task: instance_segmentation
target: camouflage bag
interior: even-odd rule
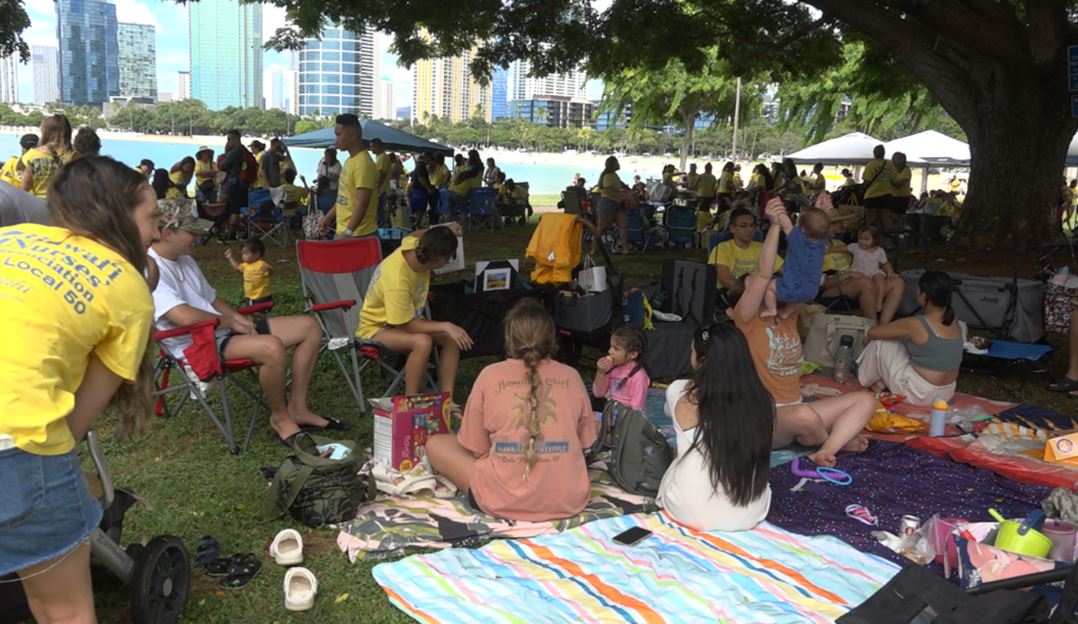
[[[338,523],[353,519],[359,504],[373,497],[370,491],[371,480],[366,483],[357,473],[363,462],[354,450],[354,441],[328,439],[301,432],[295,439],[292,454],[285,458],[275,474],[273,482],[264,499],[264,511],[268,517],[278,517],[286,512],[309,527]],[[328,457],[319,447],[334,449]]]

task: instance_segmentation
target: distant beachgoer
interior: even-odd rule
[[[75,157],[95,156],[100,155],[101,145],[101,140],[93,128],[83,126],[79,129],[74,138],[72,144],[75,153]]]
[[[266,154],[265,145],[262,141],[254,140],[248,146],[250,151],[255,157],[259,170],[255,180],[250,187],[253,190],[265,188],[266,184],[265,176],[262,168],[263,160]]]
[[[377,172],[377,185],[375,191],[378,199],[377,210],[377,220],[379,227],[390,227],[386,210],[387,194],[389,190],[392,166],[381,139],[373,138],[369,143],[369,150],[374,161]]]
[[[890,181],[890,219],[892,223],[896,222],[901,216],[905,214],[909,206],[912,192],[911,183],[911,171],[906,162],[906,155],[901,152],[895,152],[892,156],[892,164],[894,173]]]
[[[472,189],[479,188],[482,183],[483,164],[478,151],[473,149],[468,151],[468,157],[454,175],[449,187],[449,208],[451,219],[459,221],[463,219],[467,211],[468,194]]]
[[[895,173],[894,166],[891,161],[885,159],[885,146],[877,145],[873,151],[874,159],[867,164],[862,174],[862,182],[865,187],[864,194],[865,224],[875,226],[881,229],[886,228],[889,222],[889,212],[891,204],[891,180]]]
[[[841,172],[844,179],[843,188],[853,186],[857,184],[853,176],[852,172],[848,169],[843,168]]]
[[[0,180],[17,187],[21,186],[20,184],[21,178],[18,174],[18,164],[22,156],[29,150],[37,146],[39,139],[38,135],[34,134],[25,134],[20,139],[21,153],[17,156],[12,156],[0,169]]]
[[[741,168],[740,164],[735,164],[733,178],[734,185],[736,191],[740,191],[744,189],[744,184],[740,172]]]
[[[216,203],[218,186],[216,179],[218,171],[214,158],[214,151],[206,146],[200,146],[195,155],[196,159],[195,167],[196,199],[201,202]],[[150,160],[150,167],[154,164]]]
[[[152,160],[148,159],[142,159],[140,163],[136,169],[141,173],[148,178],[152,175],[155,168],[155,164]]]
[[[484,184],[489,187],[493,187],[497,183],[498,175],[501,171],[497,166],[494,158],[486,158],[487,168],[484,173],[483,180]]]
[[[598,244],[603,234],[615,221],[619,227],[621,254],[630,254],[629,246],[628,219],[622,203],[623,199],[622,193],[627,188],[616,172],[620,169],[620,165],[616,157],[610,155],[605,162],[605,167],[600,176],[600,198],[596,207],[597,219],[597,233],[592,237],[591,253],[595,254],[599,252]]]
[[[683,180],[686,188],[693,190],[697,190],[697,187],[700,175],[697,171],[697,163],[692,163],[688,172]]]
[[[173,165],[169,175],[170,186],[166,193],[165,199],[188,199],[187,187],[193,177],[195,165],[195,158],[188,156]]]
[[[229,227],[226,235],[229,240],[235,240],[241,211],[248,203],[249,184],[242,175],[246,168],[249,161],[253,161],[254,157],[242,143],[240,130],[233,129],[226,133],[226,142],[225,153],[220,157],[218,165],[221,172],[225,174],[225,180],[220,187],[221,193],[225,196],[229,215]]]
[[[338,185],[342,170],[342,166],[337,157],[337,150],[331,146],[325,150],[323,158],[318,163],[316,172],[317,190],[317,205],[323,215],[329,211],[336,199],[338,192]]]
[[[40,128],[40,140],[37,146],[26,151],[20,159],[18,166],[22,170],[20,186],[23,190],[29,192],[42,199],[47,199],[49,185],[63,163],[65,157],[71,153],[71,125],[63,114],[56,114],[44,119]]]

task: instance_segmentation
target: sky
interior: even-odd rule
[[[119,22],[154,25],[156,29],[158,91],[175,94],[177,90],[177,72],[189,70],[189,35],[187,6],[166,0],[114,0]],[[397,65],[397,58],[389,49],[392,37],[383,33],[377,33],[374,46],[380,57],[380,79],[394,83],[394,107],[410,106],[411,101],[411,69]],[[55,4],[53,0],[23,0],[32,24],[22,35],[30,45],[45,45],[58,48]],[[287,23],[284,9],[263,4],[263,40],[267,39]],[[18,66],[19,101],[30,102],[33,97],[33,79],[30,65]],[[265,71],[275,68],[290,69],[290,54],[267,51],[262,62]],[[598,99],[602,92],[602,84],[592,80],[588,85],[588,98]],[[162,24],[168,24],[168,29],[162,29]]]

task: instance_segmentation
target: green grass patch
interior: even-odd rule
[[[220,591],[212,581],[197,571],[184,621],[202,624],[316,622],[325,624],[407,622],[411,620],[391,605],[371,576],[372,562],[350,563],[335,545],[335,531],[309,530],[286,518],[267,522],[260,513],[266,485],[259,472],[260,467],[276,467],[287,451],[273,440],[264,414],[259,415],[251,448],[241,456],[230,456],[220,435],[197,406],[190,403],[178,417],[154,422],[151,431],[125,442],[106,442],[105,448],[116,483],[140,494],[150,506],[131,510],[125,524],[125,542],[142,541],[159,534],[176,534],[193,550],[198,538],[209,533],[221,540],[223,556],[238,552],[256,552],[266,566],[245,590]],[[267,547],[278,530],[289,526],[301,529],[305,542],[305,563],[319,578],[320,592],[312,613],[293,615],[283,609],[282,583],[284,571],[269,559]],[[370,446],[372,433],[370,416],[361,416],[330,357],[321,358],[311,389],[312,408],[320,413],[352,420],[357,424],[347,435],[363,447]],[[469,268],[460,274],[437,278],[441,281],[471,277],[475,260],[522,258],[534,226],[529,225],[469,233],[464,246]],[[265,258],[276,268],[272,286],[279,305],[273,314],[302,313],[303,301],[293,250],[270,245]],[[212,243],[196,250],[194,255],[221,297],[234,302],[242,300],[242,275],[226,264],[223,245]],[[629,286],[658,281],[662,259],[685,257],[704,259],[703,250],[656,250],[640,255],[614,258]],[[1045,390],[1041,381],[1019,372],[1004,378],[1014,386],[1025,383],[1020,400],[1070,414],[1078,403]],[[104,575],[98,575],[98,605],[101,622],[127,621],[126,594]],[[958,389],[991,398],[1010,399],[989,379],[963,374]],[[464,360],[457,382],[458,395],[466,396],[477,373],[494,358]],[[949,255],[942,259],[949,269],[972,272],[986,267],[984,258]],[[245,429],[249,404],[236,395],[234,403],[237,430]],[[107,440],[115,422],[109,415],[97,427]],[[1065,367],[1066,352],[1056,354],[1052,368],[1059,375]],[[910,254],[904,266],[937,259]],[[586,380],[592,378],[593,370],[581,370]]]

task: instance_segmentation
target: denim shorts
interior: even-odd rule
[[[87,539],[102,518],[102,508],[89,491],[75,450],[56,456],[43,456],[31,454],[16,448],[0,451],[0,483],[4,483],[4,495],[0,500],[0,576],[58,558],[66,554]]]
[[[597,208],[597,213],[602,214],[614,214],[623,209],[621,203],[602,196],[599,200]]]

